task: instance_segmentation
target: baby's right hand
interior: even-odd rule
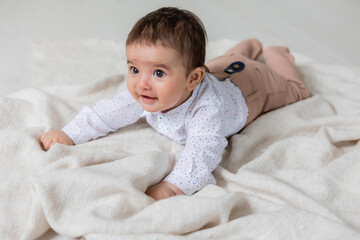
[[[46,133],[41,136],[40,140],[46,150],[50,149],[55,143],[59,143],[67,145],[74,145],[74,144],[70,137],[64,132],[60,130],[52,130]]]

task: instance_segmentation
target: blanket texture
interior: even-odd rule
[[[242,131],[230,138],[221,163],[214,172],[218,184],[207,186],[193,196],[179,196],[156,202],[144,194],[147,187],[158,182],[169,173],[184,146],[180,145],[157,133],[142,119],[136,123],[100,139],[75,146],[54,145],[49,151],[45,152],[39,141],[41,134],[53,128],[59,129],[72,119],[84,105],[90,105],[102,98],[111,98],[126,87],[124,74],[85,84],[40,87],[25,89],[0,99],[0,239],[51,239],[56,240],[75,239],[98,240],[139,239],[352,239],[360,239],[360,80],[359,69],[308,62],[299,66],[312,96],[305,100],[262,115]]]

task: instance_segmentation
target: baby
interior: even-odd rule
[[[268,47],[264,49],[258,40],[250,39],[239,43],[223,55],[211,60],[205,66],[206,32],[200,20],[192,12],[175,8],[161,8],[144,16],[133,27],[126,42],[126,52],[128,67],[127,90],[120,93],[113,100],[107,99],[101,100],[93,107],[85,106],[76,117],[61,130],[52,130],[42,135],[40,140],[47,151],[56,143],[69,145],[80,144],[106,135],[135,122],[141,117],[145,117],[148,123],[158,132],[181,144],[186,144],[184,149],[170,174],[159,183],[147,189],[146,194],[157,200],[177,195],[190,195],[198,191],[208,184],[216,184],[212,171],[220,164],[223,151],[227,145],[227,137],[237,133],[261,114],[308,97],[309,94],[296,67],[292,56],[287,47]]]

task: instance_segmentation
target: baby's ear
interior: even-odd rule
[[[205,73],[205,68],[203,67],[198,67],[194,69],[190,72],[190,73],[188,77],[188,83],[187,90],[191,91],[193,90],[200,84],[204,77]]]

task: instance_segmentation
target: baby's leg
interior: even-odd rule
[[[229,63],[237,61],[244,62],[245,68],[241,71],[228,76],[242,91],[247,103],[249,110],[249,116],[246,124],[248,124],[263,113],[273,110],[309,97],[309,94],[299,72],[296,67],[293,58],[286,47],[268,47],[263,50],[263,52],[265,63],[249,59],[241,55],[226,55],[217,58],[209,62],[212,70],[227,64],[219,64],[221,63]]]
[[[250,59],[249,57],[256,59],[261,52],[261,44],[257,41],[248,40],[240,43],[228,51],[222,56],[212,59],[206,63],[211,73],[219,79],[229,78],[233,82],[241,89],[247,103],[249,110],[249,116],[246,124],[248,124],[261,114],[292,103],[308,97],[309,94],[303,82],[300,74],[295,65],[294,60],[287,48],[281,47],[269,47],[263,50],[265,64],[261,62]],[[231,64],[238,61],[241,62],[246,66],[243,70],[232,74],[225,73],[224,70]]]
[[[254,39],[249,39],[242,41],[227,51],[226,51],[224,55],[241,55],[253,60],[257,59],[257,58],[262,52],[262,46],[261,42],[256,39],[252,38]]]
[[[276,81],[286,81],[294,95],[295,93],[294,99],[300,100],[309,97],[309,93],[304,83],[301,75],[295,64],[295,61],[293,55],[291,55],[289,50],[287,47],[279,46],[269,46],[271,47],[266,47],[263,51],[264,60],[266,65],[273,71],[285,79],[279,79]]]
[[[257,89],[259,89],[258,97],[252,101],[248,100],[249,114],[249,118],[247,124],[257,117],[258,115],[301,100],[309,97],[309,93],[295,64],[293,56],[290,53],[288,48],[284,47],[268,47],[263,50],[263,53],[265,64],[258,62],[253,66],[256,66],[257,77],[253,78],[253,81],[257,81],[258,86],[263,85]],[[255,98],[250,96],[248,99]],[[255,87],[255,83],[253,83]]]

